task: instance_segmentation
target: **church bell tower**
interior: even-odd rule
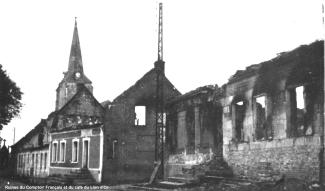
[[[60,82],[58,87],[56,91],[57,92],[56,101],[56,110],[60,109],[77,93],[78,89],[78,88],[81,84],[88,88],[91,93],[93,89],[92,84],[92,83],[86,76],[84,73],[79,39],[78,33],[77,22],[75,18],[75,23],[72,42],[70,53],[69,61],[68,70],[67,72],[64,72],[64,77],[62,81]]]

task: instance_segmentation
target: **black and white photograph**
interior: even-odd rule
[[[207,0],[0,0],[0,190],[6,191],[17,190],[50,190],[178,191],[325,191],[325,141],[324,64],[325,2],[321,0],[233,0],[229,1]]]

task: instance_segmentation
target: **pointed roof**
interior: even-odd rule
[[[78,33],[77,22],[76,18],[75,17],[75,22],[73,36],[70,53],[69,61],[68,72],[66,73],[65,80],[70,82],[85,83],[91,83],[91,82],[85,75],[83,71],[83,66],[81,52],[79,37]],[[76,73],[80,73],[78,74],[76,76]]]
[[[77,20],[75,20],[75,24],[74,28],[73,37],[72,41],[70,54],[68,71],[71,72],[78,72],[82,73],[83,71],[82,59],[80,45],[79,37],[78,32],[77,24]]]
[[[114,99],[112,103],[113,104],[117,103],[122,101],[130,96],[132,92],[139,90],[144,92],[147,91],[146,94],[150,96],[150,95],[154,96],[156,92],[155,86],[157,73],[158,68],[154,68],[149,71],[132,86],[130,87],[121,94]],[[165,94],[165,98],[167,101],[172,97],[181,95],[181,94],[165,75],[163,76],[164,80],[164,89],[166,88],[165,93],[169,88],[171,91],[170,95]],[[147,88],[153,92],[148,92],[145,87],[147,86],[151,86],[151,88]]]

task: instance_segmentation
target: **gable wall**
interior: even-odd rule
[[[155,144],[155,105],[154,98],[156,91],[156,85],[155,74],[154,72],[149,75],[147,75],[128,90],[115,100],[105,114],[105,129],[104,152],[103,175],[103,181],[111,183],[126,182],[148,181],[154,166]],[[134,122],[135,118],[135,105],[146,105],[146,126],[135,126]],[[166,100],[179,94],[179,92],[168,85],[165,80],[164,91]],[[115,150],[116,156],[112,159],[112,145],[114,139],[118,140],[117,148]]]

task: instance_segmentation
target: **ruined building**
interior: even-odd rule
[[[163,154],[159,149],[158,143],[160,136],[156,134],[158,130],[157,124],[162,123],[160,128],[165,130],[166,122],[166,112],[159,110],[158,103],[165,102],[181,94],[168,79],[165,75],[165,62],[163,61],[162,46],[162,30],[161,25],[162,19],[160,16],[159,33],[159,39],[158,58],[154,64],[154,68],[149,71],[133,85],[116,98],[113,101],[106,109],[105,118],[105,126],[104,130],[105,138],[103,170],[103,181],[113,183],[142,181],[148,181],[154,169],[154,162],[161,158]],[[160,3],[160,15],[161,17],[162,6]]]
[[[245,71],[237,71],[229,80],[223,89],[223,96],[220,100],[223,107],[223,156],[233,170],[236,175],[259,180],[271,180],[278,179],[282,174],[306,180],[318,180],[323,176],[324,144],[324,64],[324,41],[317,41],[309,45],[301,46],[292,51],[283,53],[277,57],[269,61],[247,67]]]
[[[192,180],[202,177],[206,179],[217,179],[221,176],[226,177],[230,176],[259,181],[272,181],[280,179],[283,175],[309,181],[323,181],[324,173],[324,120],[323,116],[324,102],[324,41],[317,41],[309,45],[303,45],[292,51],[283,53],[271,60],[247,67],[246,70],[239,70],[229,79],[228,83],[220,87],[203,87],[177,97],[168,103],[168,130],[169,157],[166,167],[167,177]]]
[[[57,89],[56,109],[44,119],[22,139],[12,146],[12,158],[15,162],[15,175],[37,178],[43,178],[49,183],[83,184],[100,182],[111,184],[148,181],[159,167],[161,174],[155,177],[195,181],[231,176],[260,181],[270,181],[277,180],[284,175],[310,181],[324,181],[324,61],[324,41],[317,41],[309,45],[304,45],[288,52],[282,53],[273,59],[238,71],[222,86],[204,86],[182,95],[165,76],[165,63],[162,58],[162,28],[159,28],[158,58],[152,69],[130,87],[112,101],[98,102],[92,93],[92,82],[86,77],[83,67],[77,24],[75,23],[68,67]],[[159,26],[162,27],[162,19],[160,11]]]

